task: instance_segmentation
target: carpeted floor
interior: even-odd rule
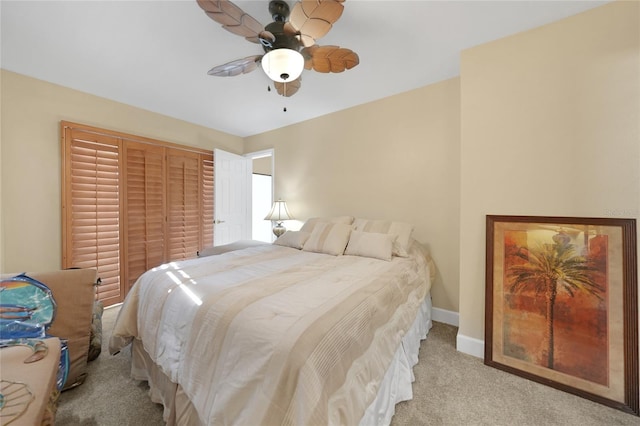
[[[484,365],[482,360],[456,351],[455,346],[457,328],[436,322],[420,349],[420,362],[415,368],[414,399],[397,405],[391,426],[437,425],[538,426],[549,425],[578,426],[640,425],[640,418]],[[56,424],[62,426],[89,426],[162,425],[162,407],[151,402],[148,395],[148,385],[129,379],[129,355],[126,351],[115,356],[108,355],[107,343],[119,308],[106,309],[103,318],[103,349],[99,358],[89,364],[89,376],[84,384],[61,394]]]
[[[139,382],[129,378],[130,368],[130,352],[126,350],[115,356],[108,355],[108,342],[119,308],[105,308],[102,321],[103,325],[103,341],[101,354],[97,359],[89,363],[89,371],[87,379],[82,385],[64,392],[60,395],[55,425],[64,426],[113,426],[136,425],[165,425],[162,416],[163,410],[161,405],[152,403],[148,395],[149,388],[145,382]]]

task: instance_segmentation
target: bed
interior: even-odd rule
[[[122,305],[109,342],[109,350],[113,355],[130,346],[132,357],[132,378],[149,382],[151,400],[164,405],[164,418],[168,425],[265,425],[390,424],[396,402],[411,399],[412,368],[417,363],[420,341],[425,338],[431,325],[431,306],[429,294],[433,272],[433,263],[426,249],[411,237],[411,231],[387,221],[359,221],[352,218],[344,223],[321,220],[308,220],[300,231],[284,233],[274,244],[236,243],[227,250],[223,247],[194,259],[170,263],[145,272],[135,283]]]

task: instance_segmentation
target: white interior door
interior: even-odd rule
[[[251,159],[224,151],[215,148],[214,153],[214,193],[215,203],[214,210],[215,214],[214,241],[215,246],[221,245],[244,239],[251,239],[252,232],[251,225],[251,193],[252,163]]]

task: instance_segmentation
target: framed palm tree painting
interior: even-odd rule
[[[638,310],[636,232],[635,219],[510,216],[487,215],[486,241],[485,364],[595,401],[639,416],[638,371]]]

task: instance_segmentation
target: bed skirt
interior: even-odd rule
[[[416,318],[404,337],[401,344],[395,353],[391,364],[387,370],[379,389],[375,400],[370,404],[360,422],[360,426],[381,425],[389,425],[395,412],[395,405],[400,402],[412,399],[412,384],[414,380],[413,368],[418,362],[418,354],[421,340],[425,339],[432,325],[431,312],[432,305],[429,293],[420,308]],[[131,376],[136,380],[148,381],[150,389],[150,397],[153,402],[162,404],[164,408],[163,418],[168,426],[203,426],[188,397],[179,385],[171,381],[151,360],[138,339],[134,339],[131,349],[132,353]]]

